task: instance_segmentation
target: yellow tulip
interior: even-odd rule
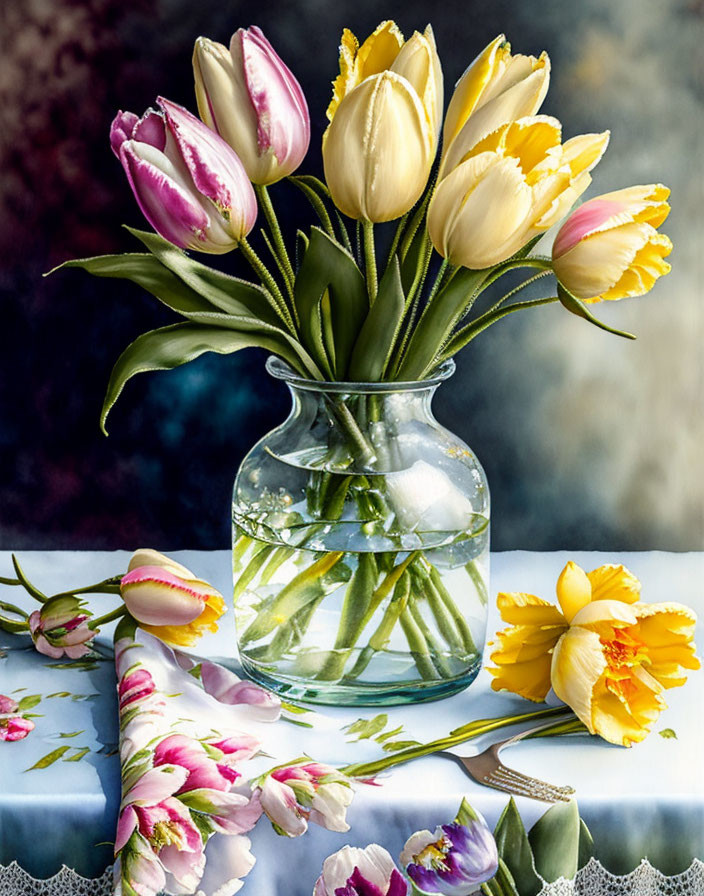
[[[437,148],[442,115],[443,93],[442,73],[432,30],[429,25],[423,34],[416,32],[406,43],[394,22],[383,22],[360,47],[350,30],[343,33],[340,60],[340,74],[334,82],[333,98],[327,112],[330,124],[323,137],[323,157],[326,180],[333,200],[339,209],[352,218],[380,222],[400,217],[414,205],[425,188]]]
[[[536,114],[541,105],[549,86],[550,60],[545,52],[539,58],[517,54],[513,57],[505,37],[502,33],[474,60],[457,83],[447,111],[443,133],[443,154],[440,176],[456,167],[459,162],[479,141],[505,123]]]
[[[560,122],[548,116],[532,116],[505,124],[482,139],[438,185],[429,206],[427,224],[430,237],[436,250],[452,264],[477,269],[488,267],[509,258],[532,238],[544,232],[560,220],[591,181],[589,172],[598,162],[608,143],[609,132],[576,137],[562,144]]]
[[[526,593],[499,593],[498,606],[503,620],[513,627],[498,633],[498,648],[490,656],[496,667],[490,669],[493,690],[508,690],[535,701],[543,701],[552,686],[557,697],[567,703],[590,731],[611,742],[627,746],[644,739],[663,708],[667,708],[662,691],[686,682],[685,670],[699,669],[693,638],[696,616],[692,610],[678,603],[647,604],[640,601],[640,581],[623,566],[606,565],[587,573],[570,561],[556,583],[559,607]]]
[[[660,183],[631,187],[599,196],[583,204],[563,224],[553,245],[553,268],[558,279],[574,295],[587,302],[593,302],[642,295],[649,291],[657,279],[670,271],[670,265],[663,260],[672,250],[671,239],[655,230],[669,214],[669,190]]]

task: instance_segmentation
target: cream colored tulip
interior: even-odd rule
[[[655,229],[664,221],[670,211],[667,201],[669,189],[660,184],[631,187],[599,196],[585,203],[570,216],[559,231],[553,247],[553,268],[558,279],[571,293],[587,302],[617,299],[644,294],[650,290],[658,278],[668,273],[671,266],[663,260],[672,251],[672,244],[668,237]]]
[[[333,200],[340,210],[352,218],[380,222],[400,217],[414,205],[425,187],[437,148],[443,109],[443,79],[432,30],[429,25],[423,34],[416,32],[406,43],[394,22],[383,22],[361,46],[347,29],[343,34],[340,58],[340,74],[334,83],[333,98],[327,112],[331,122],[323,138],[323,156],[326,178]]]
[[[542,103],[549,85],[550,61],[545,52],[539,58],[517,54],[513,56],[502,33],[474,60],[457,83],[447,111],[443,133],[443,153],[440,178],[457,166],[463,157],[481,140],[502,125],[520,118],[535,115]]]
[[[452,264],[479,270],[494,265],[510,257],[534,237],[543,233],[560,220],[591,181],[589,172],[600,159],[608,143],[608,132],[577,137],[562,144],[560,123],[556,119],[545,116],[534,116],[503,125],[478,143],[438,185],[428,210],[428,232],[436,250]]]

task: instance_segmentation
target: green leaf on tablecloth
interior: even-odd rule
[[[578,869],[584,867],[595,854],[594,842],[591,834],[585,822],[580,818],[579,846],[578,857]]]
[[[21,712],[31,709],[40,703],[42,699],[41,695],[36,694],[34,695],[28,695],[22,698],[18,703],[18,711]]]
[[[64,739],[68,738],[72,738],[84,733],[85,729],[81,730],[75,731],[74,732],[62,733],[59,734],[59,737]]]
[[[374,740],[379,743],[384,743],[392,738],[397,736],[403,732],[403,725],[399,725],[397,728],[391,729],[380,734],[375,737]]]
[[[62,760],[62,761],[67,762],[74,762],[78,761],[83,758],[86,754],[90,752],[90,747],[85,747],[81,748],[78,748],[75,754]]]
[[[314,711],[305,707],[289,703],[282,700],[281,705],[282,709],[288,712],[295,714],[309,714]]]
[[[388,722],[388,715],[384,713],[376,716],[371,719],[358,719],[354,722],[342,728],[349,735],[357,735],[354,740],[368,739],[382,731],[386,726]]]
[[[675,731],[671,728],[667,728],[658,732],[660,736],[666,739],[677,739],[677,735]]]
[[[580,837],[580,820],[576,800],[554,804],[536,823],[529,832],[528,837],[532,849],[536,869],[543,879],[550,883],[561,877],[570,880],[574,878],[578,869]]]
[[[70,697],[72,693],[65,691],[57,692],[48,695],[46,699],[55,698],[61,698]]]
[[[37,761],[34,765],[24,771],[47,768],[58,760],[71,748],[69,745],[64,745],[54,750]]]
[[[10,693],[15,694],[28,690],[27,689],[26,687],[25,687],[22,687],[15,689]]]
[[[97,669],[99,664],[94,660],[77,660],[68,662],[54,663],[49,664],[47,668],[56,669],[82,669],[90,671]]]
[[[537,896],[544,884],[536,872],[532,851],[525,828],[513,798],[512,797],[504,810],[496,826],[494,833],[499,855],[505,862],[513,877],[521,896]]]
[[[384,743],[382,748],[385,753],[398,752],[419,745],[420,742],[413,740],[403,740],[401,741],[395,741]]]

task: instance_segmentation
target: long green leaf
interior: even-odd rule
[[[537,896],[543,887],[543,882],[537,874],[535,869],[532,851],[525,828],[513,798],[511,798],[504,810],[497,824],[494,834],[499,855],[503,860],[509,869],[521,896]]]
[[[26,771],[37,769],[44,769],[51,765],[63,756],[71,748],[68,744],[57,748],[37,761],[33,766],[29,767]]]
[[[405,298],[401,281],[400,267],[397,256],[389,265],[381,281],[376,299],[368,313],[355,344],[350,361],[347,377],[352,381],[361,382],[381,380],[397,338],[404,314]]]
[[[584,302],[573,295],[558,281],[557,288],[557,295],[562,305],[570,312],[588,321],[597,327],[610,333],[616,335],[632,340],[637,339],[635,335],[625,331],[621,331],[611,327],[596,318],[589,310]]]
[[[224,273],[196,261],[169,242],[156,234],[137,230],[128,227],[127,230],[144,244],[154,256],[188,286],[219,309],[228,313],[239,315],[248,315],[276,326],[281,322],[276,304],[267,290],[260,286]]]
[[[580,817],[580,831],[579,840],[578,863],[578,868],[580,869],[585,866],[588,862],[595,854],[594,842],[591,834],[585,822]]]
[[[575,878],[578,868],[580,837],[580,820],[576,800],[571,800],[567,803],[558,803],[551,807],[535,824],[529,832],[528,837],[533,853],[536,870],[543,879],[550,883],[562,877],[568,880]]]
[[[351,254],[319,228],[314,226],[294,285],[294,297],[302,332],[304,345],[316,359],[320,350],[320,306],[325,290],[329,289],[330,311],[330,323],[335,349],[335,365],[332,372],[337,379],[346,373],[353,348],[368,312],[368,301],[364,279]]]
[[[101,429],[107,435],[105,424],[109,412],[117,400],[128,380],[138,373],[172,369],[189,362],[207,352],[227,354],[249,347],[261,347],[280,355],[297,370],[301,371],[301,363],[282,333],[273,329],[271,333],[237,331],[190,322],[172,325],[144,333],[131,343],[118,359],[111,374],[100,417]]]
[[[475,270],[463,269],[456,274],[427,307],[417,324],[406,349],[405,356],[396,376],[400,380],[414,380],[422,377],[432,366],[434,359],[450,336],[455,325],[459,321],[488,274],[488,270]]]

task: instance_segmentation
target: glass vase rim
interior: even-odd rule
[[[365,393],[374,394],[421,391],[435,388],[453,375],[456,369],[455,361],[451,358],[446,360],[438,367],[433,375],[424,379],[404,381],[382,381],[372,382],[315,380],[301,375],[282,359],[275,355],[270,355],[267,359],[265,367],[269,374],[295,388],[316,392],[344,394],[351,393]]]

